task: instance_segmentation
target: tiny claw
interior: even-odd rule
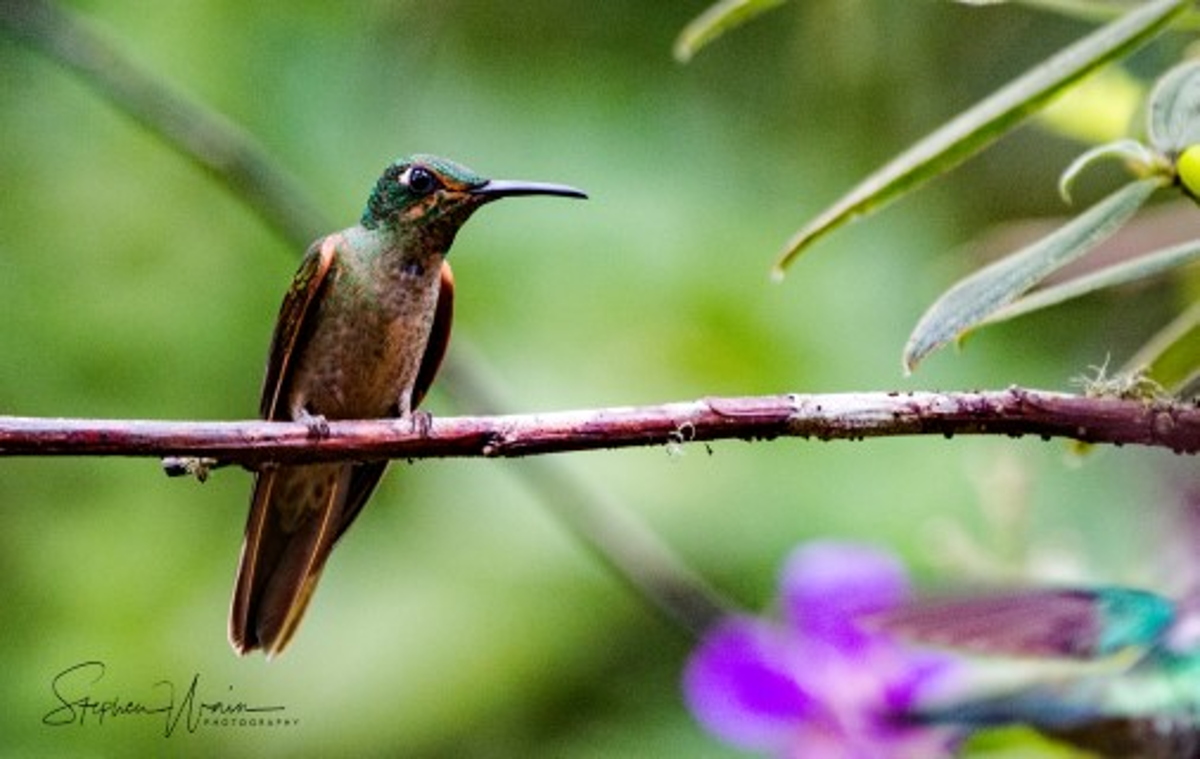
[[[433,419],[432,414],[427,411],[419,410],[411,413],[409,419],[411,427],[411,431],[423,437],[428,437],[430,433]]]
[[[324,439],[330,437],[330,430],[328,421],[325,416],[318,414],[312,414],[302,408],[297,415],[295,421],[302,423],[308,428],[309,437],[316,439]]]

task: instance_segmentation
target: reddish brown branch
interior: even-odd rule
[[[302,424],[253,422],[169,422],[0,417],[0,456],[203,456],[252,466],[266,461],[297,462],[351,458],[505,457],[635,446],[679,444],[735,438],[751,440],[791,436],[829,440],[885,436],[989,434],[1070,438],[1086,442],[1147,445],[1182,453],[1200,452],[1200,408],[1195,404],[1097,398],[1017,388],[1000,391],[933,393],[855,393],[718,398],[662,405],[505,416],[436,418],[426,435],[412,429],[411,423],[392,420],[330,422],[328,437],[316,440]]]

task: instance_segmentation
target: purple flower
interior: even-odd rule
[[[930,758],[952,756],[960,734],[948,729],[906,724],[899,717],[917,698],[946,683],[954,668],[951,658],[911,648],[858,622],[862,616],[892,608],[908,599],[909,586],[903,567],[891,556],[869,547],[818,541],[796,550],[787,562],[781,580],[782,623],[749,616],[729,617],[708,632],[690,659],[684,675],[684,693],[692,714],[710,731],[734,746],[784,757],[821,757],[825,759]]]

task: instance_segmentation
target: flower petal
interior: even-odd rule
[[[887,683],[883,697],[883,707],[886,712],[895,715],[908,713],[913,706],[927,699],[949,691],[961,682],[964,672],[964,664],[962,660],[948,654],[922,650],[908,650],[905,656],[905,667]]]
[[[785,632],[777,627],[752,618],[732,617],[721,623],[708,633],[689,661],[684,674],[683,686],[686,700],[693,715],[711,732],[733,745],[752,750],[778,750],[787,745],[798,724],[804,721],[818,706],[811,695],[807,693],[791,678],[783,664],[787,661]]]
[[[795,551],[786,562],[781,581],[782,602],[789,626],[807,637],[825,642],[848,651],[860,650],[872,638],[859,628],[855,618],[890,608],[909,597],[909,583],[903,566],[895,557],[868,546],[828,541],[810,543]]]

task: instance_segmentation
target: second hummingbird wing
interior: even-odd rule
[[[1165,598],[1146,591],[1115,587],[1090,589],[1034,589],[987,593],[971,596],[921,599],[884,612],[872,620],[893,633],[920,642],[985,653],[1086,659],[1110,655],[1128,647],[1151,647],[1158,644],[1176,618],[1175,605]]]
[[[454,277],[449,263],[444,261],[441,268],[439,293],[431,331],[422,359],[412,393],[411,405],[413,409],[417,408],[430,387],[440,367],[449,343],[453,316],[454,300]]]
[[[352,469],[345,506],[342,511],[336,537],[339,538],[350,526],[362,510],[381,478],[389,462],[385,461],[367,462],[352,465]]]

